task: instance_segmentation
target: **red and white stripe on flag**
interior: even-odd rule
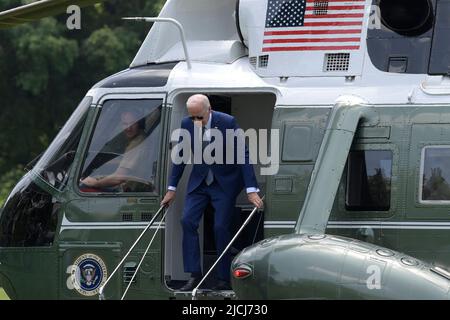
[[[335,50],[356,50],[360,49],[365,7],[365,0],[269,0],[266,19],[266,27],[264,33],[263,52],[311,51],[324,50],[330,51]]]

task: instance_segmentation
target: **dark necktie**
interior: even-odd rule
[[[209,186],[214,181],[214,177],[213,173],[211,169],[208,169],[208,171],[207,175],[205,179],[205,183]],[[202,140],[202,150],[204,151],[206,147],[210,142],[211,141],[206,140]],[[203,138],[206,131],[206,127],[202,127],[202,136]]]

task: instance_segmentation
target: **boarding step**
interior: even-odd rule
[[[236,299],[235,291],[231,290],[220,290],[202,289],[198,289],[197,291],[196,298],[199,299],[220,299],[229,300]],[[174,299],[181,299],[183,300],[188,299],[192,299],[192,291],[174,291],[173,294]]]

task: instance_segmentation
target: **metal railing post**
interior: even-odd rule
[[[193,289],[192,294],[192,300],[196,300],[197,291],[204,281],[212,271],[214,268],[222,258],[229,249],[236,239],[240,234],[248,223],[249,223],[251,219],[258,209],[259,208],[255,207],[232,239],[219,257],[215,262],[210,268],[203,278],[200,281],[197,286]],[[263,200],[265,196],[264,195],[261,199]]]
[[[149,22],[166,22],[174,24],[178,29],[180,31],[180,35],[183,47],[187,65],[188,69],[192,69],[192,66],[190,58],[187,47],[186,39],[184,29],[180,22],[172,18],[150,17],[126,17],[121,19],[126,20],[142,21]]]
[[[142,264],[144,259],[154,240],[157,234],[161,227],[162,223],[166,217],[167,211],[166,211],[163,216],[161,220],[159,222],[157,229],[154,234],[143,255],[127,287],[122,296],[121,300],[125,300],[124,299],[136,276],[139,269]]]
[[[111,274],[107,279],[104,284],[100,287],[99,292],[99,300],[104,300],[104,290],[107,285],[117,271],[137,244],[146,232],[151,226],[156,219],[158,217],[165,206],[161,206],[154,216],[148,224],[147,226],[130,248],[127,253],[119,263],[112,273]]]

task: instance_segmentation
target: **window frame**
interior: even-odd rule
[[[381,149],[377,150],[367,149],[360,150],[350,150],[347,158],[346,169],[345,189],[345,193],[344,202],[345,210],[349,212],[355,212],[353,211],[359,212],[363,211],[368,212],[388,212],[391,210],[392,196],[392,184],[393,172],[394,158],[394,154],[393,150],[385,150]],[[390,189],[389,196],[389,207],[385,210],[377,209],[379,210],[373,209],[368,209],[369,206],[366,207],[362,206],[358,206],[354,205],[354,206],[348,204],[349,200],[349,192],[350,176],[349,174],[350,170],[349,165],[350,161],[350,156],[352,152],[389,152],[391,156],[390,160],[391,164],[389,180],[389,185]]]
[[[166,113],[167,93],[163,92],[157,92],[153,93],[112,93],[106,94],[99,98],[96,108],[97,109],[90,127],[86,143],[84,145],[81,154],[81,159],[75,176],[73,188],[78,195],[85,198],[98,197],[123,197],[127,198],[134,197],[159,197],[164,190],[164,177],[161,173],[163,168],[162,160],[165,149],[162,145],[164,140],[166,127],[164,124],[166,117]],[[158,190],[151,192],[84,192],[79,189],[79,180],[82,173],[87,155],[89,151],[96,128],[101,115],[104,103],[111,100],[161,100],[162,104],[162,110],[160,124],[161,125],[160,129],[158,163],[156,171],[158,176],[157,181]]]
[[[442,145],[436,144],[430,145],[424,145],[421,149],[420,165],[419,169],[419,173],[418,196],[418,203],[422,205],[449,205],[450,203],[450,199],[448,200],[422,200],[423,186],[423,177],[425,162],[425,153],[426,149],[432,149],[430,148],[439,149],[446,149],[444,148],[450,149],[450,145],[448,144]]]
[[[93,97],[89,95],[86,95],[74,111],[61,129],[54,138],[47,149],[42,154],[39,159],[30,171],[33,175],[40,179],[43,183],[51,189],[60,193],[66,190],[70,182],[73,171],[77,172],[76,163],[77,154],[79,149],[83,142],[83,138],[84,132],[88,123],[89,115],[91,111],[89,109],[96,105],[93,102]],[[67,174],[68,175],[66,183],[61,183],[60,187],[55,187],[48,181],[43,177],[42,177],[40,172],[42,169],[39,165],[45,158],[46,154],[52,145],[57,139],[64,129],[65,127],[75,114],[78,110],[84,101],[85,100],[89,103],[84,104],[85,108],[86,108],[81,115],[78,122],[76,124],[83,122],[80,132],[80,138],[75,149],[75,154]],[[60,149],[57,151],[60,152]]]
[[[355,143],[349,151],[391,151],[393,156],[392,159],[391,185],[390,204],[390,208],[388,211],[362,210],[347,210],[346,205],[347,173],[347,162],[345,170],[342,175],[337,197],[336,210],[335,218],[339,220],[341,219],[348,220],[348,219],[355,220],[367,220],[392,217],[396,215],[398,208],[398,200],[396,195],[401,190],[401,182],[398,178],[398,167],[400,159],[400,152],[397,145],[390,143]]]

